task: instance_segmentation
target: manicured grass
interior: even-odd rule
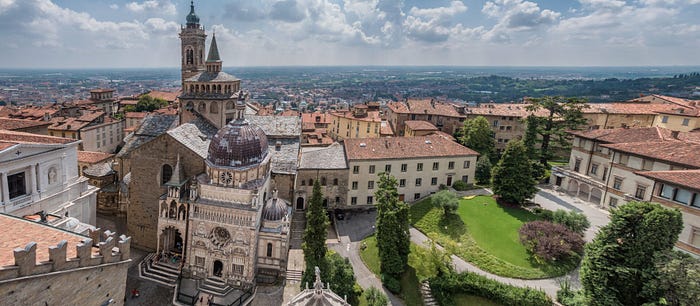
[[[576,266],[575,262],[562,263],[558,265],[540,264],[533,260],[519,241],[518,230],[523,223],[537,220],[536,216],[526,210],[498,205],[492,197],[486,196],[479,196],[469,199],[460,199],[460,205],[456,214],[445,216],[440,208],[433,206],[429,198],[414,204],[411,208],[411,223],[450,252],[474,264],[482,269],[502,276],[527,279],[546,278],[565,274]]]
[[[503,306],[503,305],[493,302],[485,298],[477,296],[464,294],[458,294],[454,296],[455,305],[468,305],[491,306]]]
[[[420,282],[416,274],[416,270],[412,265],[411,256],[409,256],[409,267],[400,278],[401,290],[400,298],[408,305],[423,305],[422,298],[420,294]],[[376,239],[375,236],[371,236],[362,241],[368,246],[363,250],[360,251],[361,258],[367,267],[380,279],[380,264]],[[411,254],[412,256],[416,248],[421,249],[413,244],[411,244]],[[414,262],[419,260],[414,255]]]

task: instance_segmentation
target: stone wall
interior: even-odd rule
[[[303,210],[307,207],[313,191],[313,185],[312,181],[319,180],[321,184],[321,189],[323,194],[323,198],[327,200],[327,208],[331,209],[336,208],[342,208],[350,203],[346,203],[348,190],[348,169],[328,169],[324,170],[316,169],[299,169],[298,171],[295,189],[297,191],[295,199],[291,203],[295,209],[299,209],[299,197],[303,198]],[[337,179],[337,184],[334,183]],[[337,198],[338,203],[335,202]]]

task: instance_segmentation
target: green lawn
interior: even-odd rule
[[[536,220],[536,216],[524,209],[499,206],[491,196],[479,196],[467,200],[461,199],[457,214],[444,216],[442,209],[433,206],[429,198],[415,204],[411,208],[411,223],[449,251],[485,270],[502,276],[529,279],[544,278],[563,275],[575,267],[576,263],[564,263],[559,266],[540,264],[533,260],[519,241],[518,230],[523,223]]]

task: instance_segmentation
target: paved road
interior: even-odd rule
[[[551,210],[563,209],[566,210],[574,210],[582,213],[587,216],[592,225],[585,234],[586,241],[592,241],[599,229],[601,227],[608,224],[610,220],[609,212],[602,209],[591,203],[569,195],[563,192],[555,191],[544,186],[536,195],[534,201],[542,207]]]

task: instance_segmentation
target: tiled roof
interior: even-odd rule
[[[16,130],[28,128],[33,127],[46,126],[51,125],[51,122],[31,120],[22,119],[4,118],[0,118],[0,129],[11,130]]]
[[[4,130],[0,130],[0,141],[7,143],[23,143],[46,144],[65,144],[77,141],[78,140],[73,139],[50,136],[21,132]]]
[[[644,115],[654,115],[658,112],[672,110],[674,106],[666,104],[644,103],[639,103],[622,102],[618,103],[589,103],[587,108],[582,109],[582,113],[597,114],[607,113],[612,114],[621,114]]]
[[[162,91],[157,91],[153,90],[143,95],[148,95],[152,97],[153,98],[159,98],[169,102],[173,102],[176,101],[177,97],[183,92],[180,90],[174,92]]]
[[[86,121],[80,121],[75,118],[64,118],[64,120],[60,120],[49,127],[50,130],[59,131],[77,131],[89,125],[92,122]]]
[[[409,100],[406,102],[392,102],[387,105],[391,110],[397,113],[420,114],[425,114],[446,116],[453,117],[460,117],[464,116],[457,111],[453,105],[429,99],[424,99],[420,100]]]
[[[429,122],[420,120],[408,120],[403,123],[410,129],[416,131],[433,131],[438,129],[434,126],[434,125]]]
[[[92,164],[104,161],[110,158],[114,157],[114,154],[105,153],[101,152],[85,151],[78,151],[78,162]]]
[[[279,137],[299,137],[301,134],[301,118],[297,116],[268,116],[246,115],[246,119],[252,124],[256,125],[263,129],[263,130],[268,137],[272,136]]]
[[[394,134],[393,130],[390,124],[386,121],[382,121],[380,125],[380,135],[383,136],[393,136]]]
[[[332,121],[330,117],[327,113],[313,112],[315,113],[302,113],[302,121],[304,124],[309,123],[314,124],[318,123],[323,124],[330,124]]]
[[[185,123],[167,132],[174,139],[197,154],[204,159],[207,159],[209,145],[213,137],[217,132],[217,128],[204,119],[198,118],[187,123]]]
[[[300,117],[300,112],[295,110],[293,110],[287,109],[289,110],[285,110],[280,113],[279,116]]]
[[[238,78],[225,72],[221,71],[222,72],[201,72],[185,80],[187,82],[220,82],[237,81],[241,81]]]
[[[125,112],[125,117],[128,118],[144,118],[150,113],[144,112],[127,112],[126,114]]]
[[[672,131],[659,127],[648,127],[646,128],[627,128],[605,129],[599,129],[587,131],[569,131],[570,134],[583,138],[595,140],[604,143],[628,143],[651,142],[661,141],[674,138],[672,136]]]
[[[689,132],[683,132],[679,133],[678,137],[679,139],[684,141],[691,142],[700,143],[700,130],[697,129]]]
[[[36,262],[49,261],[49,247],[55,246],[65,239],[68,243],[66,257],[71,258],[77,257],[76,245],[84,241],[88,237],[83,236],[35,222],[2,214],[0,214],[0,228],[12,230],[12,234],[7,235],[3,235],[3,239],[0,239],[0,266],[8,266],[15,265],[13,251],[16,247],[24,249],[27,244],[31,242],[36,242]]]
[[[268,151],[271,155],[271,171],[274,173],[283,173],[292,174],[296,173],[297,167],[297,162],[300,144],[298,139],[279,139],[275,140],[275,138],[268,136],[268,141],[269,147]],[[278,140],[281,144],[280,149],[278,152],[275,147]]]
[[[363,117],[356,117],[353,112],[354,111],[348,110],[345,110],[341,111],[335,111],[330,113],[331,116],[334,116],[341,117],[353,120],[362,121],[376,122],[380,122],[381,120],[380,112],[378,111],[367,111],[367,116]]]
[[[532,112],[525,109],[529,104],[521,104],[489,103],[487,104],[480,104],[477,106],[465,106],[464,111],[466,115],[500,116],[524,118],[532,114],[539,116],[547,116],[548,114],[546,110],[541,109],[536,112]]]
[[[348,160],[387,159],[416,158],[424,158],[450,156],[478,155],[477,152],[439,135],[428,135],[430,136],[412,137],[366,138],[353,138],[344,140],[346,153]]]
[[[674,116],[696,117],[700,117],[700,110],[696,108],[677,107],[673,107],[668,109],[657,111],[657,113],[663,114],[676,115]]]
[[[605,144],[603,146],[614,150],[654,159],[692,167],[700,167],[700,144],[672,140],[664,141],[639,143],[631,142],[627,143]]]
[[[299,169],[346,169],[347,165],[345,157],[345,150],[343,146],[338,143],[334,143],[329,146],[321,148],[307,148],[302,150],[299,165]]]
[[[687,106],[691,106],[691,103],[697,103],[698,101],[674,97],[670,96],[660,95],[654,94],[654,95],[643,97],[638,98],[630,100],[631,101],[649,101],[651,96],[652,101],[653,100],[659,99],[664,101],[666,101],[665,102],[674,104],[687,107]]]
[[[108,175],[115,173],[111,166],[111,163],[105,162],[103,163],[98,163],[90,166],[86,169],[83,172],[84,175],[95,177],[100,177]]]
[[[673,170],[669,171],[640,171],[635,173],[649,178],[656,180],[690,188],[696,190],[700,190],[700,170]]]
[[[125,145],[116,156],[121,157],[127,155],[133,150],[139,147],[143,144],[166,132],[177,125],[178,121],[178,116],[172,115],[158,115],[152,114],[144,118],[139,128],[134,133],[133,135],[125,139]]]

